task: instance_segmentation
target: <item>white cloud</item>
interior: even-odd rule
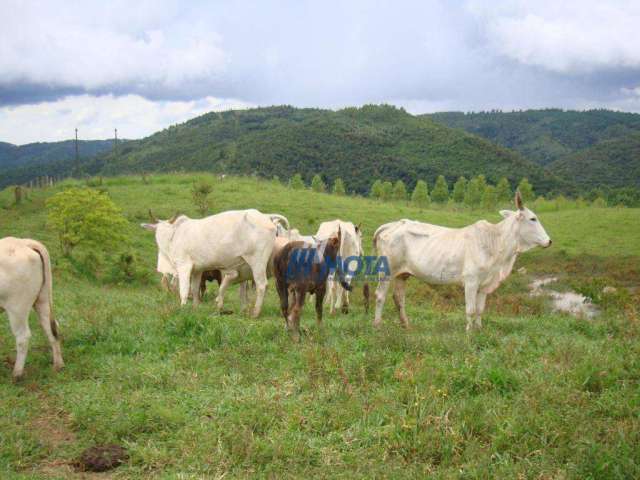
[[[555,0],[539,0],[535,2],[507,1],[486,3],[475,1],[468,2],[468,10],[481,20],[491,49],[497,53],[524,65],[538,67],[561,74],[583,74],[605,69],[613,70],[617,69],[640,68],[640,37],[637,33],[640,22],[640,2],[624,1],[576,0],[559,2]]]
[[[18,144],[40,141],[56,141],[73,138],[76,126],[79,130],[79,137],[83,139],[101,139],[113,137],[114,128],[118,128],[118,137],[132,139],[146,136],[173,124],[181,122],[210,111],[247,108],[252,106],[239,100],[208,97],[195,101],[176,101],[154,102],[135,95],[130,95],[117,97],[110,95],[96,97],[87,95],[66,98],[52,102],[0,108],[0,139]]]
[[[19,82],[53,86],[76,87],[87,91],[116,90],[125,86],[137,90],[166,89],[175,91],[187,82],[206,81],[225,72],[229,59],[221,47],[222,37],[202,22],[182,19],[169,2],[163,5],[119,3],[106,2],[101,4],[86,2],[75,4],[53,2],[35,3],[16,1],[3,3],[1,8],[0,51],[0,85],[10,85]],[[119,11],[132,21],[127,23],[117,20],[114,14]]]

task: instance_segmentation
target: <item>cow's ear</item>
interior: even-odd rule
[[[151,231],[155,231],[157,228],[157,224],[141,223],[140,226],[145,229]]]
[[[520,209],[520,211],[524,210],[523,202],[521,194],[519,190],[517,190],[515,196],[515,204],[519,211]]]
[[[500,210],[500,214],[503,218],[507,218],[510,216],[515,214],[516,212],[509,210]]]

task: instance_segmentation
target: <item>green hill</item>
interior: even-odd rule
[[[585,189],[591,189],[604,186],[613,187],[632,187],[640,189],[640,131],[618,138],[601,142],[591,147],[563,157],[548,166],[549,170],[565,178],[570,178]]]
[[[118,153],[109,152],[84,162],[84,172],[90,174],[112,174],[203,170],[220,173],[253,174],[269,178],[275,176],[285,180],[300,172],[308,183],[315,173],[321,173],[328,184],[341,176],[351,192],[366,193],[375,179],[403,180],[410,188],[421,178],[433,183],[438,175],[445,175],[450,182],[462,175],[468,176],[483,174],[492,182],[505,175],[514,183],[526,175],[540,193],[571,190],[571,186],[514,152],[495,145],[477,136],[446,127],[428,119],[414,116],[392,106],[367,106],[336,111],[280,106],[239,111],[212,112],[166,129],[141,140],[128,142]],[[72,168],[71,162],[59,162],[48,167],[56,174],[68,174]]]
[[[617,112],[608,110],[566,111],[558,109],[545,109],[510,112],[493,111],[473,113],[447,112],[424,115],[424,117],[453,128],[458,128],[480,136],[500,145],[516,150],[530,160],[542,165],[547,165],[561,158],[604,141],[623,137],[640,130],[640,114]]]

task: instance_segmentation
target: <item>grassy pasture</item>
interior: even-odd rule
[[[47,343],[34,318],[25,381],[16,385],[9,379],[15,344],[3,314],[0,328],[0,478],[81,478],[72,465],[82,450],[96,443],[118,443],[128,448],[129,462],[108,474],[114,478],[425,478],[638,478],[640,474],[640,324],[638,318],[640,274],[640,210],[628,209],[583,209],[541,213],[540,218],[555,243],[551,249],[523,254],[514,268],[526,267],[527,274],[515,274],[489,298],[484,331],[467,337],[460,287],[435,288],[409,281],[408,311],[412,326],[409,331],[400,330],[391,298],[387,303],[383,328],[374,330],[357,293],[350,315],[326,316],[323,329],[317,329],[309,301],[302,318],[305,331],[301,344],[292,344],[284,331],[272,284],[261,319],[253,320],[241,314],[218,316],[212,303],[213,291],[200,309],[180,308],[176,299],[161,292],[155,274],[126,285],[106,282],[110,259],[100,261],[97,280],[89,278],[79,260],[64,259],[51,232],[47,228],[43,201],[57,189],[35,191],[20,207],[12,206],[10,191],[0,192],[0,235],[29,236],[46,242],[54,258],[54,290],[56,315],[61,325],[66,370],[54,375]],[[289,190],[271,181],[212,178],[214,211],[252,207],[285,214],[302,233],[313,233],[321,221],[338,217],[362,223],[368,252],[372,232],[382,223],[405,217],[458,227],[482,218],[497,222],[499,214],[431,209],[421,211],[404,204]],[[130,246],[140,271],[155,271],[155,246],[152,235],[138,227],[151,207],[160,218],[181,211],[196,217],[189,190],[195,175],[150,176],[146,185],[137,176],[105,179],[104,186],[130,222]],[[561,276],[560,285],[593,295],[604,312],[594,321],[553,313],[543,299],[527,297],[527,285],[532,277],[551,273]],[[238,312],[237,288],[228,293],[227,305]],[[619,288],[616,294],[598,295],[605,284]]]

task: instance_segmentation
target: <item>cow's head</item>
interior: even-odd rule
[[[158,220],[149,209],[149,213],[152,223],[142,223],[140,224],[142,228],[155,232],[155,238],[160,252],[167,254],[169,250],[169,247],[177,226],[181,223],[178,219],[187,218],[178,214],[174,215],[170,220]]]
[[[552,241],[534,212],[524,207],[521,195],[518,190],[515,197],[516,211],[503,210],[499,213],[506,219],[512,219],[519,251],[526,251],[536,246],[549,247],[552,243]]]

